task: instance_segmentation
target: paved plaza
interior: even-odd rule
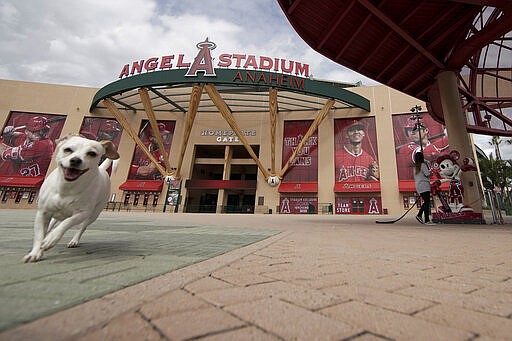
[[[0,283],[0,340],[329,340],[512,340],[512,228],[509,221],[506,225],[447,225],[425,226],[408,217],[394,224],[375,224],[375,217],[363,216],[304,215],[235,215],[104,212],[83,236],[82,245],[75,250],[64,247],[73,234],[68,233],[55,248],[46,253],[43,261],[35,264],[22,264],[21,259],[31,246],[34,211],[0,210],[0,264],[2,268]]]

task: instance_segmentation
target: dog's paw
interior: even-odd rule
[[[42,258],[43,252],[42,250],[35,250],[37,251],[32,251],[23,258],[23,261],[26,263],[30,263],[39,261]]]
[[[68,248],[75,248],[79,247],[79,241],[74,239],[74,237],[67,245]]]
[[[41,244],[41,249],[44,251],[46,251],[50,249],[54,246],[55,246],[58,241],[58,239],[56,238],[52,238],[52,234],[51,233],[47,235]]]

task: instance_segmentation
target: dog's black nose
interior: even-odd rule
[[[69,162],[71,167],[78,167],[82,162],[82,160],[81,159],[77,157],[72,157],[74,158],[71,158]]]

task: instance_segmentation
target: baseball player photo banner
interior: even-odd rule
[[[368,118],[346,119],[338,119],[334,120],[334,133],[335,171],[335,180],[337,184],[360,182],[374,182],[378,183],[380,181],[375,122],[373,117]]]
[[[123,128],[115,119],[111,119],[90,117],[86,117],[83,121],[80,131],[80,135],[92,140],[101,141],[111,141],[118,149],[120,141]]]
[[[392,116],[397,167],[398,177],[399,180],[413,180],[414,158],[415,154],[423,148],[425,160],[429,166],[437,157],[449,150],[448,139],[445,126],[435,121],[429,114],[423,113],[420,122],[420,127],[418,127],[418,121],[415,116],[408,114],[398,114]]]
[[[283,179],[283,182],[316,182],[318,179],[318,132],[315,131],[294,159],[291,164]],[[283,166],[294,152],[305,134],[306,134],[313,121],[284,121],[283,148],[282,156],[283,162]]]
[[[128,177],[128,180],[137,180],[141,179],[146,180],[162,180],[163,177],[156,167],[142,150],[136,145],[134,152]],[[165,168],[165,162],[163,158],[163,154],[159,149],[158,143],[154,132],[148,120],[142,120],[139,137],[146,147],[159,162],[160,165]],[[170,154],[171,145],[175,127],[175,121],[157,121],[160,136],[161,136],[167,155]]]
[[[0,175],[9,176],[45,176],[51,161],[56,144],[55,140],[60,137],[61,132],[66,119],[66,115],[57,115],[36,113],[18,112],[11,112],[2,132],[0,139]]]

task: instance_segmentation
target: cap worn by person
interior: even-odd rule
[[[165,124],[163,123],[158,123],[158,127],[160,135],[163,136],[170,133],[170,131],[166,130]],[[156,136],[153,134],[153,130],[151,126],[149,126],[147,130],[148,134],[152,136]]]
[[[163,123],[158,123],[158,127],[161,135],[164,136],[162,135],[168,134],[171,132],[167,130],[166,129],[165,124]]]
[[[36,132],[42,130],[48,130],[51,128],[50,127],[47,123],[47,117],[37,116],[32,118],[28,121],[26,125],[26,129],[32,132]]]
[[[418,122],[416,117],[414,116],[410,116],[405,123],[403,128],[406,133],[407,133],[410,131],[415,131],[417,128]],[[426,128],[421,122],[420,124],[423,129],[427,129]]]
[[[102,131],[110,133],[113,132],[119,132],[120,130],[118,122],[113,120],[108,120],[104,123]]]
[[[348,131],[352,129],[358,128],[362,130],[365,130],[366,127],[364,123],[359,120],[354,119],[349,121],[346,127],[346,131]]]

